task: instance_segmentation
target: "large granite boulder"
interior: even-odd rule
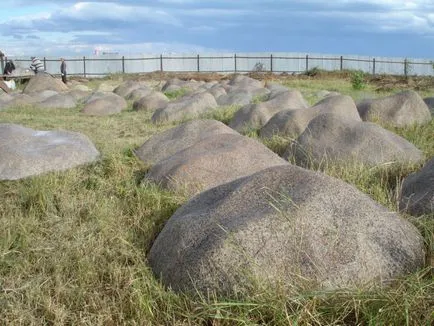
[[[42,108],[55,108],[68,109],[75,108],[77,104],[75,98],[71,95],[67,93],[62,93],[55,95],[51,96],[44,100],[36,104],[37,107]]]
[[[434,157],[427,162],[421,170],[410,175],[404,179],[401,190],[399,205],[400,209],[412,215],[419,216],[425,214],[431,214],[434,218]]]
[[[187,148],[200,141],[208,137],[213,137],[220,134],[239,134],[221,122],[214,120],[191,120],[153,136],[137,149],[134,151],[137,157],[146,164],[150,165],[154,164],[171,156],[177,152]]]
[[[126,97],[127,100],[135,101],[140,99],[151,94],[154,91],[150,88],[145,86],[142,86],[130,92]]]
[[[429,122],[431,119],[431,114],[429,108],[416,91],[408,90],[390,96],[376,99],[371,99],[363,101],[357,105],[358,110],[361,117],[364,121],[378,121],[395,126],[402,127],[417,124],[423,124]]]
[[[431,115],[434,115],[434,97],[428,97],[423,99],[425,103],[428,107],[431,113]]]
[[[5,109],[7,108],[22,107],[26,107],[31,106],[38,102],[40,100],[36,97],[33,97],[23,93],[14,93],[10,94],[6,94],[11,96],[6,98],[8,99],[4,102],[0,102],[0,107]]]
[[[132,80],[129,80],[124,82],[118,86],[113,90],[114,93],[124,98],[125,98],[134,90],[143,86],[142,85],[140,82]]]
[[[214,97],[210,94],[206,92],[202,92],[183,97],[177,100],[168,103],[166,107],[156,110],[151,119],[153,123],[162,123],[169,122],[178,121],[182,120],[186,118],[191,118],[215,109],[218,106],[216,102]]]
[[[233,91],[230,93],[220,95],[217,99],[217,102],[219,106],[226,106],[237,105],[242,106],[247,105],[251,102],[253,98],[252,94],[246,91],[242,90],[237,90],[239,91]]]
[[[68,87],[59,79],[54,78],[54,77],[47,73],[39,73],[30,78],[30,80],[22,92],[26,94],[40,92],[47,90],[50,90],[58,92],[63,92],[68,91]]]
[[[141,110],[148,111],[154,111],[158,109],[165,108],[169,102],[169,100],[165,94],[160,92],[156,92],[154,91],[149,94],[133,102],[133,110],[137,111]]]
[[[423,158],[423,153],[412,144],[405,139],[389,131],[374,123],[360,121],[343,117],[339,115],[328,113],[323,113],[311,120],[304,132],[298,137],[294,143],[289,146],[284,156],[287,158],[293,156],[298,164],[305,165],[311,163],[331,162],[342,163],[348,163],[357,162],[369,166],[375,166],[383,164],[408,164],[419,163]]]
[[[223,86],[217,84],[208,89],[208,92],[213,95],[219,105],[220,105],[218,101],[219,97],[223,95],[226,95],[227,93]]]
[[[295,110],[309,107],[308,106],[301,93],[297,90],[290,90],[292,91],[279,92],[275,93],[273,97],[264,102],[247,105],[238,110],[230,122],[229,126],[240,132],[248,128],[260,128],[265,125],[272,116],[278,112],[284,110]]]
[[[261,143],[248,137],[241,136],[241,135],[225,133],[206,138],[181,151],[179,151],[164,160],[160,161],[151,168],[145,178],[153,181],[164,187],[191,197],[202,191],[273,166],[289,164]]]
[[[331,113],[343,116],[357,121],[361,121],[356,105],[352,98],[348,96],[337,95],[324,98],[312,107],[301,110],[283,110],[278,112],[268,120],[268,122],[260,129],[260,136],[264,138],[268,138],[274,135],[279,135],[290,136],[294,138],[298,137],[305,129],[311,120],[320,114],[325,113]]]
[[[275,286],[281,291],[293,287],[320,289],[358,288],[371,283],[380,284],[417,270],[424,265],[424,247],[422,237],[413,225],[374,201],[351,185],[323,174],[307,170],[289,164],[270,168],[211,189],[198,195],[176,211],[166,224],[152,245],[148,258],[149,263],[155,275],[167,286],[178,292],[182,291],[207,295],[214,292],[222,296],[244,295],[257,284]]]
[[[103,116],[117,114],[126,109],[128,105],[124,98],[114,93],[103,93],[97,92],[90,97],[86,102],[81,112],[87,115],[99,116]]]
[[[41,174],[48,172],[66,170],[87,163],[93,162],[99,157],[99,153],[90,140],[85,136],[77,132],[61,131],[38,131],[18,125],[5,123],[7,124],[0,124],[0,180],[14,180]]]

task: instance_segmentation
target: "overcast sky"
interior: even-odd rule
[[[121,54],[231,52],[293,52],[335,54],[356,54],[361,55],[423,58],[434,59],[434,0],[235,0],[172,0],[136,1],[132,0],[112,1],[75,1],[1,0],[0,19],[1,50],[9,56],[26,55],[52,56],[91,55],[96,49],[107,52],[117,52]]]

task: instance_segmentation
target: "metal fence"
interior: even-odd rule
[[[303,73],[315,68],[329,71],[350,70],[360,70],[370,74],[410,75],[429,76],[434,76],[434,60],[406,58],[370,57],[364,56],[343,56],[316,54],[290,53],[240,53],[236,54],[224,53],[205,53],[203,54],[166,55],[147,55],[135,56],[107,55],[75,57],[66,57],[68,74],[89,77],[103,76],[118,73],[139,73],[159,71],[174,72],[200,72],[243,73],[257,71],[280,73]],[[49,57],[42,57],[46,71],[53,74],[58,74],[60,70],[59,58]],[[13,59],[17,67],[28,68],[31,62],[30,57],[11,57],[6,59]]]

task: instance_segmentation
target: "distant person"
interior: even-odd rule
[[[39,58],[35,57],[31,57],[32,63],[31,61],[30,69],[36,74],[43,72],[44,72],[44,66],[42,62],[41,62]]]
[[[16,68],[13,62],[14,61],[7,61],[5,66],[4,69],[3,73],[4,75],[8,75],[12,74],[12,73]],[[7,78],[6,80],[8,80]]]
[[[66,63],[64,59],[65,58],[61,58],[61,63],[60,68],[62,80],[65,83],[63,84],[67,84],[67,79],[66,75],[67,75],[66,67]]]

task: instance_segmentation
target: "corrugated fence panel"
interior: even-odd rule
[[[173,55],[167,56],[163,55],[162,59],[163,63],[163,71],[180,72],[192,72],[197,71],[197,55],[193,54],[182,54],[178,55]]]
[[[376,57],[349,55],[342,56],[338,55],[292,52],[279,52],[275,53],[260,52],[256,53],[196,53],[169,55],[148,54],[124,56],[113,54],[83,57],[66,57],[68,75],[102,76],[114,73],[137,73],[157,71],[178,72],[241,72],[264,71],[300,73],[315,68],[331,71],[344,70],[361,70],[368,73],[400,75],[434,75],[433,61],[426,59]],[[60,74],[60,61],[58,57],[39,58],[45,62],[47,72],[54,74]],[[29,56],[8,58],[15,61],[17,67],[28,68],[31,62]]]
[[[211,53],[201,53],[199,57],[199,65],[200,71],[205,72],[215,72],[213,71],[222,72],[232,72],[235,70],[234,53],[223,53],[219,54]]]
[[[160,55],[155,55],[149,54],[151,55],[135,56],[124,56],[124,69],[125,73],[132,73],[147,72],[160,71]]]

